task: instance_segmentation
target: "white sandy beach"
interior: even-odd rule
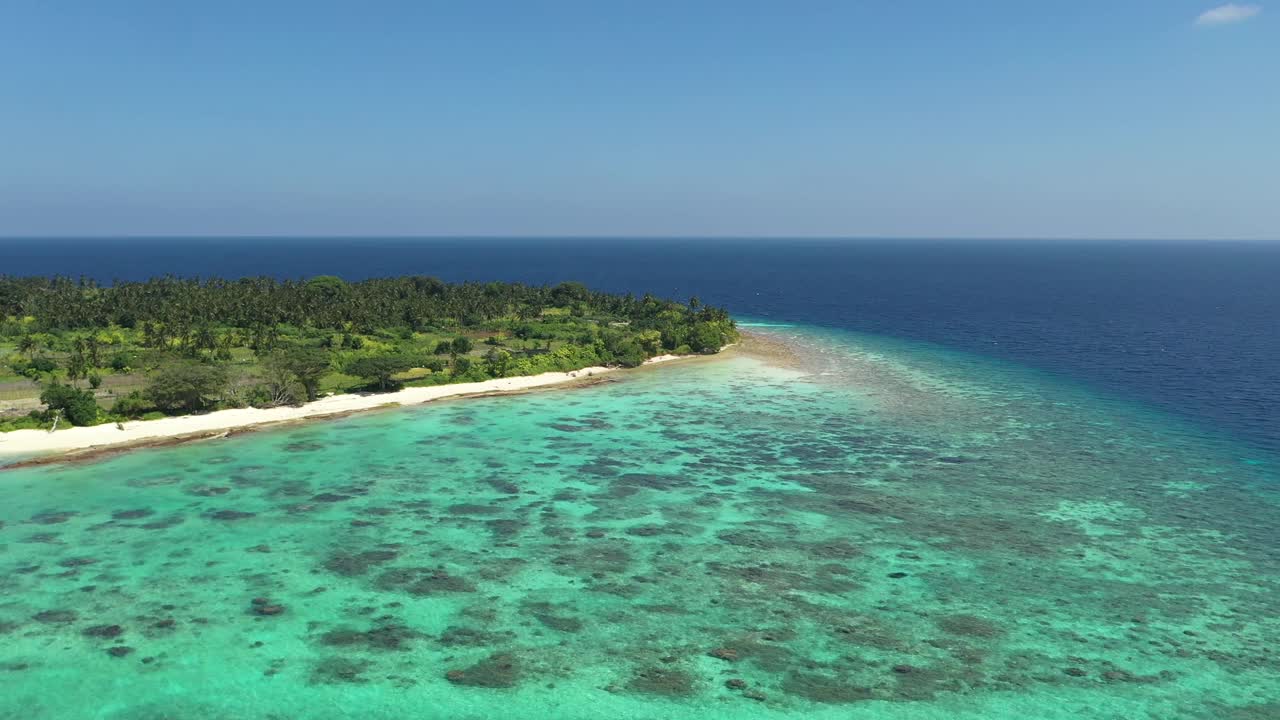
[[[123,431],[114,424],[85,427],[72,427],[54,432],[42,430],[19,430],[0,434],[0,456],[35,456],[103,448],[189,436],[208,436],[250,427],[355,412],[394,405],[409,406],[451,397],[522,391],[570,382],[616,371],[620,368],[588,367],[579,370],[428,387],[411,387],[388,393],[331,395],[300,406],[233,409],[147,421],[125,422]],[[663,355],[646,360],[646,365],[680,359],[681,355]]]

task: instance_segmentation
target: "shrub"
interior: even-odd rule
[[[55,382],[46,386],[40,396],[40,400],[47,406],[50,411],[61,411],[65,418],[74,425],[84,426],[96,424],[98,418],[99,410],[92,392],[78,389],[71,386]]]
[[[13,430],[45,430],[49,429],[49,420],[42,419],[39,413],[34,413],[35,416],[29,415],[24,415],[19,418],[11,418],[7,420],[0,420],[0,433],[4,433],[13,432]]]
[[[50,373],[57,369],[57,364],[53,359],[42,355],[27,361],[18,360],[11,365],[16,373],[32,379],[37,379],[41,374]]]
[[[136,362],[134,355],[128,352],[121,351],[113,354],[110,359],[109,364],[112,369],[118,372],[128,372]]]
[[[479,364],[472,364],[468,363],[468,369],[460,374],[455,373],[452,378],[454,382],[482,382],[491,379],[490,377]]]
[[[0,432],[5,432],[28,429],[48,429],[51,423],[44,419],[42,413],[34,411],[25,416],[18,417],[2,420],[0,420]]]
[[[491,376],[495,378],[505,377],[510,369],[512,358],[511,354],[505,350],[494,348],[488,351],[485,356],[485,371]]]
[[[126,395],[117,399],[112,409],[112,413],[118,415],[130,418],[136,418],[153,409],[152,403],[145,398],[141,392],[136,390]]]
[[[625,367],[636,367],[642,364],[648,357],[638,342],[634,340],[626,340],[619,344],[614,353],[616,361],[621,365]]]

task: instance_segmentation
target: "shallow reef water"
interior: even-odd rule
[[[0,717],[5,720],[211,718],[1066,718],[1259,720],[1280,717],[1280,511],[1275,461],[1192,426],[1016,366],[878,338],[804,328],[767,328],[766,344],[788,350],[643,370],[584,388],[432,404],[194,444],[0,472]]]

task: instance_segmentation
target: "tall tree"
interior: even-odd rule
[[[33,359],[40,346],[39,340],[34,336],[30,334],[26,334],[20,338],[17,346],[19,351],[28,355],[30,359]]]
[[[191,412],[207,409],[212,406],[225,389],[229,379],[226,367],[193,361],[179,361],[163,367],[153,376],[146,392],[147,397],[159,408],[167,410],[185,410]]]
[[[408,370],[415,366],[414,360],[402,355],[378,355],[358,358],[347,365],[346,372],[365,379],[371,384],[376,384],[381,390],[385,391],[397,385],[393,378],[394,375]]]
[[[276,376],[287,376],[290,382],[295,382],[301,386],[308,402],[318,399],[319,387],[322,378],[331,371],[331,359],[328,353],[319,348],[292,346],[275,350],[265,361],[267,368]]]

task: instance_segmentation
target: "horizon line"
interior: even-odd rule
[[[1189,236],[1167,237],[1141,236],[1043,236],[1021,235],[974,236],[886,235],[765,235],[691,234],[646,235],[610,234],[395,234],[286,234],[281,233],[191,234],[144,233],[140,234],[61,234],[0,234],[0,242],[27,240],[268,240],[414,240],[429,241],[452,240],[655,240],[756,241],[833,241],[970,242],[975,241],[998,242],[1228,242],[1251,243],[1280,241],[1280,237],[1195,237]]]

